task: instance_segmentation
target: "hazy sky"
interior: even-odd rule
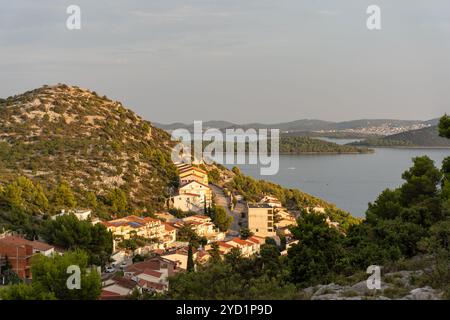
[[[160,122],[203,120],[228,120],[238,122],[274,122],[310,118],[329,120],[343,120],[363,118],[429,119],[450,111],[450,0],[221,0],[145,0],[140,1],[88,0],[0,0],[0,97],[5,97],[43,85],[61,82],[91,89],[120,101],[147,119]],[[366,9],[373,3],[382,8],[382,31],[369,31],[366,27]],[[80,5],[82,12],[82,30],[66,30],[66,8],[71,4]]]

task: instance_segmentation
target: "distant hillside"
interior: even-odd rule
[[[397,147],[443,147],[450,148],[450,140],[439,136],[437,126],[433,126],[429,127],[405,132],[381,138],[369,139],[364,140],[359,142],[352,143],[349,145],[358,146],[370,146],[374,147],[378,146]]]
[[[165,124],[158,123],[154,123],[152,124],[156,127],[170,132],[171,131],[177,129],[188,129],[189,131],[193,131],[193,123],[189,124],[179,123],[181,122],[175,122],[177,123]],[[206,121],[204,122],[203,123],[203,129],[205,130],[209,128],[223,129],[231,127],[235,126],[234,125],[233,123],[225,121]]]
[[[225,121],[207,121],[203,123],[203,129],[212,128],[222,129],[233,128],[239,128],[246,129],[251,128],[258,129],[262,128],[273,129],[278,129],[284,133],[295,135],[304,135],[313,132],[320,135],[337,136],[341,135],[345,133],[347,138],[351,135],[360,137],[366,135],[373,135],[377,132],[370,132],[364,133],[364,129],[375,128],[384,128],[395,132],[407,130],[416,126],[428,126],[437,124],[438,119],[434,119],[426,121],[418,120],[404,120],[382,119],[365,119],[340,122],[333,122],[314,119],[302,119],[289,122],[267,124],[261,123],[256,123],[236,124]],[[180,123],[164,124],[155,123],[155,126],[168,131],[181,128],[193,130],[193,125]]]

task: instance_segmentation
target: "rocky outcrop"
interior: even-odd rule
[[[438,300],[443,299],[443,293],[428,286],[422,287],[415,287],[412,282],[413,277],[417,277],[422,275],[424,271],[399,271],[397,272],[388,273],[383,276],[380,289],[369,289],[365,280],[353,284],[341,285],[333,283],[325,285],[320,285],[304,289],[303,292],[312,300],[389,300],[393,299],[398,300]]]

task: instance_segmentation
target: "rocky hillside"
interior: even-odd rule
[[[151,210],[161,208],[171,186],[176,185],[176,171],[170,160],[170,136],[162,130],[155,128],[119,102],[97,95],[97,93],[74,86],[61,84],[54,86],[46,86],[11,97],[0,100],[0,187],[17,176],[24,175],[35,181],[39,181],[47,190],[64,180],[72,187],[78,198],[82,198],[86,192],[94,192],[99,199],[115,188],[119,188],[126,193],[130,210],[147,208]]]

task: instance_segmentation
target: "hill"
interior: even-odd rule
[[[313,153],[342,154],[369,153],[374,151],[371,149],[358,147],[347,145],[341,145],[334,143],[317,139],[312,138],[303,136],[294,137],[282,136],[280,140],[280,154],[301,154],[308,153],[315,154]]]
[[[94,92],[77,87],[59,84],[55,86],[45,86],[0,101],[0,189],[15,178],[22,175],[40,183],[46,192],[51,193],[57,185],[64,181],[72,187],[79,206],[87,205],[85,201],[87,194],[93,193],[106,212],[110,203],[109,194],[119,187],[125,194],[127,205],[122,211],[147,210],[152,211],[162,208],[170,188],[176,184],[177,179],[176,170],[170,159],[170,136],[164,131],[153,127],[150,122],[144,120],[120,103],[98,95]]]
[[[383,136],[437,124],[438,119],[434,119],[426,121],[418,120],[373,119],[363,119],[338,122],[333,122],[314,119],[301,119],[294,121],[268,124],[260,123],[235,124],[227,121],[207,121],[203,123],[203,129],[216,128],[221,130],[235,128],[240,128],[245,130],[250,128],[257,129],[265,128],[268,129],[278,129],[284,134],[299,136],[309,135],[312,136],[324,136],[328,137],[361,138],[377,136]],[[167,131],[171,131],[178,128],[193,130],[193,124],[174,123],[170,124],[156,124],[154,125]]]
[[[435,147],[450,148],[450,140],[439,136],[438,129],[437,125],[424,128],[405,132],[381,138],[371,138],[358,142],[352,143],[349,145],[358,146],[369,146],[376,147],[374,146],[397,147]]]

